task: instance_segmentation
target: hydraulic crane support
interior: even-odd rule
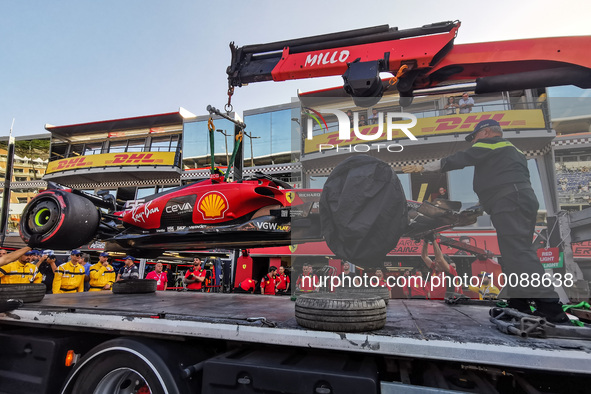
[[[399,79],[397,88],[401,96],[412,97],[413,91],[458,82],[476,82],[476,92],[480,93],[572,84],[584,88],[591,88],[591,54],[584,49],[591,47],[591,36],[542,38],[454,45],[454,39],[460,26],[460,21],[438,23],[413,29],[401,30],[384,25],[370,28],[272,43],[239,47],[231,43],[232,62],[227,70],[230,87],[268,80],[279,81],[337,75],[344,75],[344,89],[354,97],[381,97],[382,90],[375,86],[380,72],[397,72],[403,64],[409,68]],[[369,87],[365,90],[358,88],[365,84]]]

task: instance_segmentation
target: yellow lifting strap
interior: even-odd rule
[[[211,116],[208,120],[208,130],[211,131],[215,131],[215,127],[213,122],[213,118]]]

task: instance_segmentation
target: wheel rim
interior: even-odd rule
[[[150,394],[152,391],[145,378],[138,372],[130,368],[118,368],[118,369],[111,371],[100,380],[93,392],[96,394],[108,393],[119,394]]]
[[[56,202],[52,200],[46,199],[41,201],[35,206],[33,208],[29,216],[27,223],[31,232],[37,234],[44,234],[49,232],[57,225],[60,213],[60,209]]]

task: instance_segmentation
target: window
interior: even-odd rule
[[[158,137],[152,138],[150,147],[150,151],[157,152],[172,152],[176,151],[178,144],[179,135],[173,135],[169,136]]]
[[[126,152],[127,142],[126,140],[124,141],[111,141],[109,145],[109,152],[112,153],[117,153]]]
[[[142,152],[144,151],[145,143],[145,139],[133,139],[129,141],[127,149],[127,152]]]
[[[102,143],[94,143],[92,144],[86,144],[85,147],[84,151],[84,155],[91,155],[98,154],[102,153]]]
[[[17,199],[18,203],[23,204],[27,203],[28,202],[28,198],[26,197],[18,197]]]
[[[138,200],[144,198],[153,194],[155,194],[155,186],[150,186],[148,187],[141,187],[137,189],[136,199]]]

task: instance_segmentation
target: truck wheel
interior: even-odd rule
[[[20,234],[25,243],[32,247],[63,250],[76,248],[91,241],[95,235],[100,221],[100,215],[98,209],[86,198],[61,190],[48,190],[37,195],[24,209],[20,223]]]
[[[122,280],[113,284],[112,289],[113,294],[123,294],[146,293],[152,293],[156,292],[157,284],[157,280],[147,279],[133,279],[129,280]]]
[[[42,283],[33,283],[29,284],[4,284],[0,285],[0,301],[5,301],[11,299],[20,300],[26,303],[31,302],[39,302],[44,298],[46,291],[46,286]]]
[[[383,299],[359,294],[345,294],[326,293],[322,294],[309,294],[301,295],[296,301],[295,314],[297,323],[304,327],[317,330],[351,332],[371,331],[383,328],[386,322],[386,307]]]
[[[186,358],[186,351],[175,344],[168,344],[155,341],[127,338],[117,338],[103,343],[91,350],[79,361],[67,380],[62,392],[71,394],[84,393],[100,394],[105,393],[113,394],[118,393],[149,393],[153,394],[194,392],[196,382],[190,379],[183,379],[181,364],[192,365],[191,363],[201,361],[201,355],[193,356],[193,360]]]

